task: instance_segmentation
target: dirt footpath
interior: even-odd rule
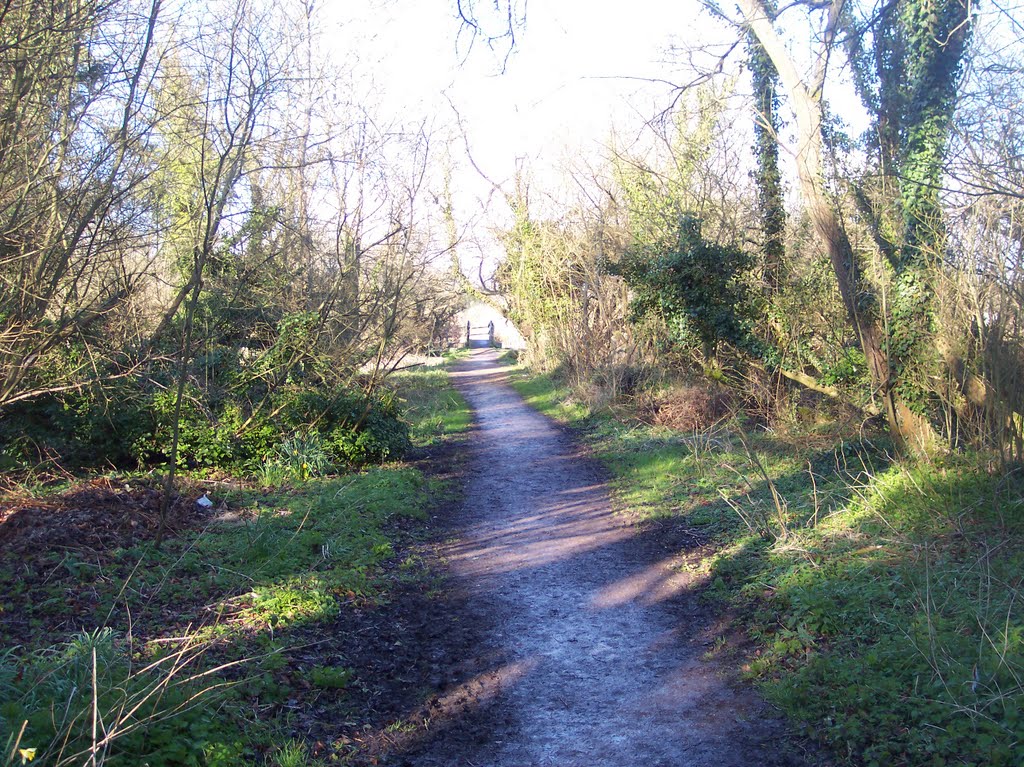
[[[614,767],[680,767],[808,764],[790,744],[785,727],[753,692],[728,684],[718,668],[702,661],[709,621],[685,578],[668,567],[680,544],[637,529],[612,512],[605,475],[565,431],[528,407],[504,381],[493,351],[481,351],[455,369],[452,377],[475,411],[477,421],[465,491],[461,536],[445,550],[449,565],[475,605],[488,618],[498,663],[460,687],[461,704],[491,709],[486,737],[477,728],[466,738],[457,729],[441,735],[409,763],[420,765]]]

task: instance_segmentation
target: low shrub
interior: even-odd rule
[[[642,417],[653,424],[683,431],[702,431],[728,417],[735,407],[734,401],[728,390],[718,384],[680,384],[654,395],[641,411]]]
[[[408,426],[397,418],[397,414],[373,408],[360,425],[352,427],[340,426],[332,430],[329,435],[329,443],[335,457],[340,461],[352,464],[378,463],[389,459],[400,458],[411,446]]]
[[[334,465],[375,463],[400,457],[410,446],[408,427],[401,419],[392,392],[381,389],[370,394],[344,386],[325,387],[320,379],[312,377],[288,382],[269,395],[262,379],[247,381],[237,378],[217,385],[190,380],[184,388],[179,421],[177,459],[179,469],[237,469],[280,458],[283,444],[301,435],[322,440],[328,460]],[[101,467],[125,470],[165,465],[170,456],[174,433],[177,387],[169,370],[154,370],[146,377],[127,378],[92,384],[81,389],[44,395],[7,406],[0,415],[0,471],[30,470],[53,463],[70,470]]]
[[[288,386],[259,408],[243,398],[223,396],[215,400],[193,383],[185,387],[179,423],[177,463],[183,469],[240,469],[277,461],[288,467],[286,473],[300,479],[327,472],[334,465],[367,465],[401,457],[410,446],[409,431],[389,391],[375,397],[340,387],[326,390],[310,384]],[[29,400],[7,409],[0,421],[0,470],[31,469],[50,460],[67,468],[104,467],[127,469],[166,464],[171,451],[176,397],[174,386],[144,393],[139,382],[120,382],[114,390],[92,389]]]
[[[96,465],[126,466],[135,464],[134,443],[154,428],[154,420],[142,391],[135,383],[127,380],[114,382],[105,386],[96,385],[75,391],[54,393],[16,403],[6,408],[0,418],[0,470],[28,469],[51,460],[68,467]]]
[[[206,401],[202,391],[193,384],[185,387],[179,423],[177,463],[183,468],[229,467],[246,457],[241,450],[244,445],[235,437],[242,422],[242,410],[234,403],[226,403],[216,413]],[[135,441],[134,446],[139,465],[159,464],[169,460],[173,438],[176,392],[171,389],[156,392],[149,397],[149,404],[155,421],[154,428]]]
[[[276,425],[280,429],[302,430],[322,436],[327,455],[338,464],[364,465],[399,458],[411,447],[408,425],[402,420],[392,393],[387,390],[376,396],[339,387],[329,390],[310,388],[289,390],[282,393],[275,409],[281,413]]]

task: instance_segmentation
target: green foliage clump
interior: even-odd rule
[[[325,689],[342,690],[348,687],[351,683],[354,677],[354,673],[353,669],[345,667],[325,666],[317,666],[310,670],[310,681],[314,686]]]
[[[330,589],[331,582],[315,577],[294,578],[294,582],[276,583],[254,589],[251,606],[246,613],[247,620],[259,625],[265,625],[275,629],[330,619],[338,614],[338,605]]]
[[[293,437],[286,439],[277,446],[278,463],[292,478],[302,481],[325,474],[331,466],[331,462],[322,439],[317,433],[305,434],[297,433]]]
[[[249,418],[232,402],[225,403],[217,413],[203,410],[197,397],[190,397],[182,415],[179,440],[179,465],[191,467],[227,467],[268,460],[280,460],[299,479],[326,472],[329,464],[364,464],[399,457],[407,446],[407,429],[389,400],[376,400],[341,388],[325,392],[319,389],[295,385],[282,389],[273,400],[272,417],[256,413]],[[168,397],[167,407],[155,406],[159,426],[147,438],[146,445],[155,453],[165,455],[169,447],[173,420],[172,403]]]
[[[105,466],[121,469],[167,465],[178,419],[177,468],[238,470],[281,459],[289,465],[288,451],[300,440],[320,441],[331,466],[371,464],[398,458],[410,447],[408,428],[400,416],[394,394],[380,385],[369,387],[357,377],[342,382],[312,339],[318,316],[307,312],[284,315],[256,351],[245,344],[255,341],[230,335],[208,339],[193,361],[183,392],[180,415],[177,411],[177,367],[158,363],[139,375],[92,383],[81,388],[45,394],[7,405],[0,414],[0,469],[29,469],[51,460],[68,468]],[[218,301],[212,296],[203,306],[205,323],[218,327]],[[322,473],[329,468],[321,462],[311,473]]]
[[[400,420],[395,398],[390,395],[373,402],[359,403],[356,409],[348,412],[359,414],[357,418],[336,421],[326,432],[330,449],[337,460],[356,465],[379,462],[400,457],[411,447],[408,425]]]
[[[861,350],[855,347],[845,347],[834,351],[829,360],[825,361],[821,365],[822,376],[820,380],[824,385],[853,386],[862,382],[866,374],[867,368],[866,358]]]
[[[679,217],[676,227],[653,243],[637,243],[619,263],[609,265],[609,270],[623,277],[634,290],[633,310],[637,318],[649,315],[659,316],[673,330],[678,340],[684,342],[695,338],[702,346],[706,357],[713,357],[719,342],[726,342],[742,348],[750,342],[747,317],[747,291],[743,276],[753,262],[750,255],[738,247],[719,245],[702,237],[700,218],[687,214]]]
[[[49,394],[19,402],[7,407],[0,419],[0,470],[29,468],[52,457],[67,466],[95,465],[129,466],[135,463],[133,444],[154,427],[154,420],[140,389],[128,381],[118,381],[104,386],[96,384],[77,390]]]
[[[320,475],[337,466],[370,464],[400,458],[410,446],[409,425],[402,420],[394,394],[387,391],[372,396],[343,387],[324,389],[305,382],[283,387],[260,406],[227,394],[213,399],[195,384],[186,385],[180,417],[177,458],[180,469],[238,469],[276,462],[285,468],[285,474],[300,479]],[[90,388],[26,401],[8,409],[0,425],[0,469],[29,468],[51,458],[68,467],[103,466],[130,468],[165,464],[170,453],[175,415],[175,391],[169,387],[146,392],[139,383],[123,382],[113,389]]]
[[[267,763],[268,767],[317,767],[324,764],[322,760],[312,757],[306,744],[300,741],[292,740],[282,746]]]
[[[178,449],[178,464],[183,467],[226,467],[238,462],[241,445],[235,437],[235,429],[240,425],[241,411],[229,404],[218,413],[213,412],[205,401],[203,394],[196,386],[186,386],[180,417]],[[170,452],[175,414],[175,390],[169,389],[156,392],[148,399],[155,424],[152,429],[133,444],[140,465],[164,462]]]

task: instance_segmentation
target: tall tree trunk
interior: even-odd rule
[[[755,141],[754,148],[757,164],[755,173],[762,232],[763,277],[767,294],[774,295],[780,290],[785,258],[785,241],[786,215],[779,163],[779,150],[777,132],[779,127],[777,90],[779,77],[774,65],[755,36],[751,34],[748,47],[748,64],[752,81],[755,113],[754,126]]]
[[[891,432],[901,449],[919,453],[927,451],[935,438],[927,419],[913,412],[897,395],[894,389],[884,327],[877,316],[861,310],[859,298],[859,277],[855,255],[848,237],[840,222],[833,203],[827,196],[823,181],[822,142],[822,94],[828,57],[833,46],[842,4],[837,0],[830,6],[828,22],[816,65],[809,80],[801,76],[760,0],[739,0],[739,6],[749,29],[771,59],[788,94],[795,114],[798,134],[796,161],[801,190],[818,236],[827,249],[843,302],[866,359],[876,396],[881,398]]]

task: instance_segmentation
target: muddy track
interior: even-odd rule
[[[811,764],[792,745],[784,725],[753,692],[727,682],[720,669],[701,660],[709,622],[686,577],[669,567],[679,543],[659,540],[659,530],[640,530],[612,511],[605,472],[582,452],[571,435],[528,407],[506,383],[493,351],[479,351],[455,369],[452,377],[473,408],[477,422],[468,465],[460,535],[444,552],[455,576],[491,629],[490,667],[458,687],[460,706],[489,710],[485,735],[477,728],[448,730],[406,764],[436,765],[597,767],[601,765],[658,767]]]

